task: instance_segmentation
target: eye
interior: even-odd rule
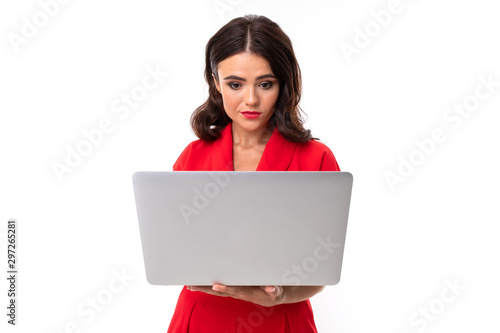
[[[273,85],[273,83],[271,82],[262,82],[260,85],[262,88],[266,90],[271,88]]]
[[[228,83],[228,86],[232,89],[236,90],[240,88],[241,86],[241,84],[236,82],[230,82],[232,83]]]

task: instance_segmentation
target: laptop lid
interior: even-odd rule
[[[132,176],[147,279],[149,283],[157,285],[211,285],[217,282],[227,285],[333,285],[339,282],[342,264],[352,185],[352,175],[347,172],[200,172],[177,172],[137,172]]]

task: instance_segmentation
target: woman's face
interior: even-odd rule
[[[239,130],[253,131],[264,128],[268,128],[270,119],[273,114],[275,105],[280,91],[279,80],[274,76],[269,63],[266,59],[252,53],[243,52],[225,59],[218,64],[217,70],[219,81],[214,78],[217,89],[222,94],[223,104],[226,113],[233,122],[233,128]]]

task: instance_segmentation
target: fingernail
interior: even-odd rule
[[[215,291],[221,291],[220,287],[216,286],[214,286],[211,288]]]

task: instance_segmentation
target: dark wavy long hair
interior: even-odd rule
[[[291,41],[277,24],[264,16],[248,15],[232,20],[220,29],[208,42],[206,48],[206,56],[205,79],[209,86],[209,96],[206,102],[197,108],[191,116],[191,125],[195,134],[201,139],[207,141],[213,141],[220,137],[220,132],[231,120],[224,111],[222,96],[217,90],[213,79],[213,75],[218,81],[217,67],[219,63],[229,57],[242,52],[250,52],[265,58],[270,64],[272,72],[280,81],[280,92],[270,122],[271,127],[276,126],[283,137],[291,142],[306,142],[312,139],[311,131],[304,129],[303,124],[302,112],[299,106],[301,95],[301,72],[294,53]]]

